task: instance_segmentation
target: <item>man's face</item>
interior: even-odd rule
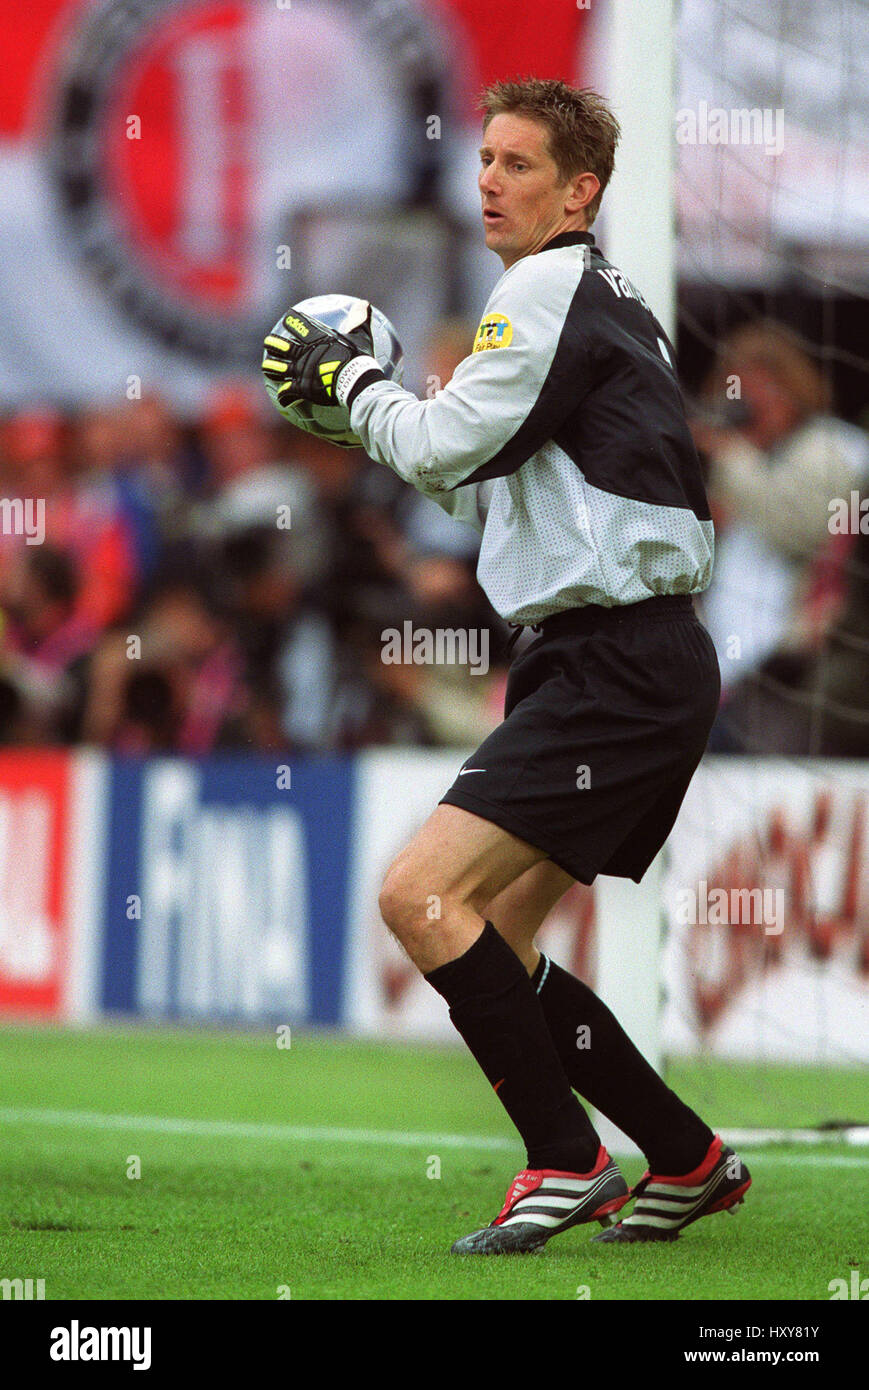
[[[579,218],[573,181],[562,183],[554,160],[548,149],[548,131],[544,125],[529,117],[513,114],[500,114],[491,118],[483,138],[479,179],[486,245],[500,256],[506,269],[516,261],[540,248],[545,242],[562,230],[584,224],[584,218]]]

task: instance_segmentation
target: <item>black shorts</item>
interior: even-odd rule
[[[509,672],[504,721],[469,759],[442,800],[488,820],[542,850],[578,881],[588,884],[600,873],[640,880],[668,837],[704,748],[719,705],[720,675],[715,649],[688,596],[664,596],[616,608],[589,607],[558,614],[542,622],[540,635],[514,662]]]

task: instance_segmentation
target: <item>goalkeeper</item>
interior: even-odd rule
[[[527,1167],[511,1184],[503,1209],[489,1226],[455,1242],[456,1254],[531,1251],[570,1226],[598,1220],[606,1241],[668,1240],[695,1219],[739,1203],[751,1180],[737,1156],[662,1082],[594,992],[538,952],[533,941],[542,921],[575,880],[588,884],[600,873],[640,880],[668,836],[707,739],[718,705],[720,678],[712,641],[695,616],[691,597],[710,583],[714,531],[666,335],[633,285],[602,256],[589,229],[613,169],[619,125],[599,95],[547,79],[494,84],[485,94],[479,185],[485,241],[505,265],[480,322],[472,353],[433,400],[421,401],[382,376],[364,326],[345,337],[295,313],[285,320],[290,341],[269,337],[264,367],[285,398],[344,404],[368,454],[482,534],[477,578],[502,618],[539,634],[511,665],[504,720],[465,765],[429,819],[388,870],[379,901],[384,919],[432,987],[447,1000],[451,1017],[527,1145]],[[608,1115],[647,1155],[649,1170],[631,1194],[574,1092]],[[428,919],[432,894],[440,901],[440,918]],[[576,1047],[580,1027],[588,1028],[589,1047]],[[631,1214],[610,1224],[633,1195]]]

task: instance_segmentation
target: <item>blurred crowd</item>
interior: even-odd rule
[[[0,428],[0,496],[44,500],[44,533],[34,545],[5,516],[0,541],[0,742],[99,745],[122,753],[356,749],[385,744],[474,746],[501,720],[509,631],[494,614],[474,578],[479,538],[357,450],[342,450],[284,424],[255,387],[242,383],[216,389],[196,421],[180,421],[157,394],[98,406],[75,416],[38,404],[7,417]],[[716,642],[723,673],[722,707],[710,745],[715,751],[869,755],[869,503],[865,530],[831,526],[835,499],[847,502],[852,523],[868,490],[869,454],[865,432],[836,418],[822,375],[798,340],[777,324],[754,323],[725,340],[699,399],[691,403],[692,428],[704,462],[717,536],[715,577],[699,608]],[[384,632],[419,628],[487,631],[490,669],[483,675],[466,663],[422,664],[384,662]],[[469,348],[473,330],[446,322],[431,345],[429,383],[444,384]]]

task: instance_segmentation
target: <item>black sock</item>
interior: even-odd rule
[[[708,1126],[669,1089],[637,1049],[612,1013],[589,987],[542,955],[531,979],[566,1074],[573,1088],[632,1139],[645,1154],[651,1170],[664,1176],[687,1173],[700,1164],[714,1136]]]
[[[529,1168],[547,1168],[584,1174],[594,1167],[601,1142],[571,1088],[526,969],[489,921],[480,937],[462,956],[428,973],[424,978],[449,1002],[451,1019],[484,1072],[526,1144]]]

